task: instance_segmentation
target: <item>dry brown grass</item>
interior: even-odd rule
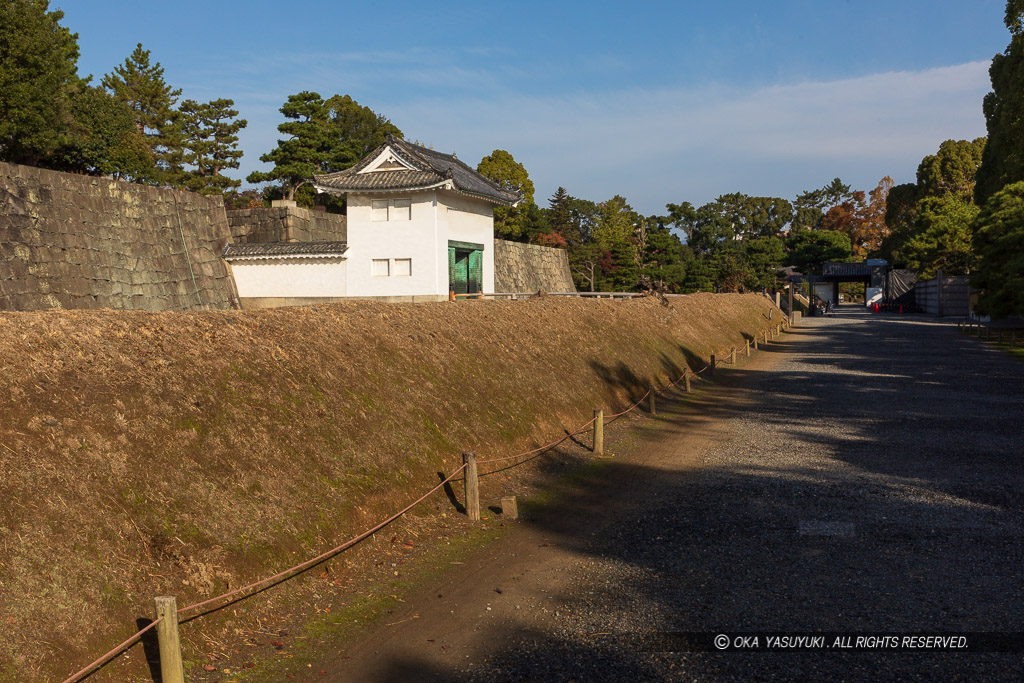
[[[346,303],[312,308],[190,313],[87,311],[0,313],[0,621],[8,635],[0,641],[0,677],[44,680],[68,674],[135,630],[135,619],[150,613],[154,594],[176,594],[180,605],[241,585],[319,552],[371,524],[460,464],[460,451],[475,448],[482,458],[510,454],[546,441],[586,421],[595,405],[618,409],[644,391],[648,381],[673,381],[688,363],[701,365],[709,350],[735,344],[767,325],[768,301],[754,295],[695,295],[671,300],[602,301],[542,298],[525,301],[418,304]],[[227,617],[192,624],[195,639],[208,641],[255,626],[261,612],[243,607]],[[139,656],[117,675],[145,674]],[[266,593],[251,602],[274,604]],[[79,627],[81,614],[89,614],[87,629]]]

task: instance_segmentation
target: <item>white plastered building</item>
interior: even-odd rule
[[[494,292],[494,247],[493,210],[495,206],[513,206],[522,198],[484,177],[456,157],[411,144],[389,135],[387,141],[350,169],[313,177],[316,190],[347,198],[346,242],[271,243],[232,245],[224,252],[234,275],[240,299],[303,303],[351,297],[379,297],[391,300],[447,300],[450,291],[461,293]]]

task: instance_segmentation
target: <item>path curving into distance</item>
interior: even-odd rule
[[[834,317],[813,319],[771,345],[751,361],[720,373],[721,383],[685,407],[679,401],[659,408],[659,416],[608,445],[621,456],[525,518],[514,532],[411,598],[393,626],[381,626],[338,659],[328,657],[320,680],[577,680],[747,680],[825,677],[848,680],[891,678],[933,680],[960,677],[1019,680],[1024,646],[1012,653],[856,651],[828,647],[809,652],[644,652],[652,633],[734,634],[753,631],[911,633],[1024,631],[1024,364],[957,332],[954,325],[925,316],[875,315],[845,306]]]

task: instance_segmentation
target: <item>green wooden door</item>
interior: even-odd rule
[[[482,251],[476,250],[467,253],[467,266],[468,270],[467,287],[467,293],[473,293],[482,292],[483,288],[482,275]]]
[[[469,252],[449,247],[449,288],[458,294],[463,294],[468,293],[469,277]]]
[[[465,242],[449,241],[448,245],[449,289],[458,294],[476,293],[483,291],[483,244]]]

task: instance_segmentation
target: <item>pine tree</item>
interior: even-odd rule
[[[573,219],[570,203],[572,199],[563,187],[558,187],[555,193],[549,200],[549,208],[547,212],[547,222],[552,232],[557,233],[570,245],[578,245],[582,241]]]
[[[77,35],[58,24],[64,13],[58,10],[49,12],[47,0],[4,0],[0,5],[0,159],[18,163],[35,164],[41,163],[67,141],[70,125],[70,96],[84,84],[77,76],[77,61],[79,54]]]
[[[174,110],[174,106],[181,93],[181,89],[173,89],[164,81],[164,70],[159,62],[150,64],[151,53],[139,43],[131,55],[111,73],[104,76],[101,83],[118,99],[127,104],[134,113],[135,123],[139,131],[144,134],[154,155],[159,173],[157,181],[176,186],[181,185],[184,179],[183,163],[183,122]]]
[[[311,181],[314,173],[326,173],[345,169],[351,166],[373,149],[383,143],[387,133],[402,138],[402,132],[387,119],[358,104],[348,96],[335,96],[325,101],[317,92],[305,91],[289,97],[280,110],[287,120],[278,126],[278,131],[290,137],[278,141],[277,148],[259,157],[262,162],[275,164],[270,172],[257,171],[249,174],[247,181],[253,183],[280,181],[285,196],[292,200],[296,199],[296,191]]]
[[[225,169],[238,168],[243,152],[237,148],[238,138],[237,133],[248,125],[245,119],[235,119],[239,112],[230,108],[234,103],[229,99],[219,99],[202,104],[186,99],[180,107],[183,134],[184,160],[193,169],[185,173],[184,183],[189,189],[204,194],[221,194],[227,190],[234,189],[241,185],[241,181],[229,178],[220,173]]]

